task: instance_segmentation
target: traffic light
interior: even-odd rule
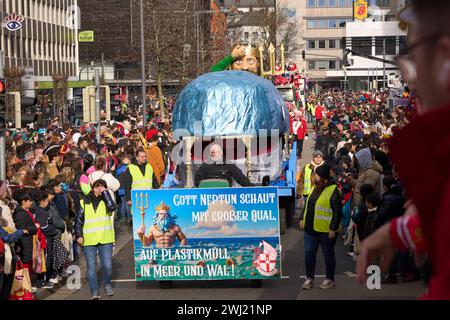
[[[0,129],[6,129],[6,79],[2,78],[0,78]]]
[[[74,88],[73,93],[73,111],[76,119],[77,118],[83,118],[83,88]]]
[[[304,50],[302,50],[302,59],[305,60],[306,56],[306,51]]]
[[[121,105],[121,96],[120,98],[121,91],[120,87],[110,87],[110,106],[113,108],[117,107]]]

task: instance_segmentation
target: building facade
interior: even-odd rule
[[[327,71],[326,77],[330,79],[338,78],[345,81],[343,85],[350,88],[357,89],[367,89],[387,87],[388,77],[394,75],[400,75],[400,72],[394,63],[395,57],[406,50],[407,35],[406,31],[400,30],[398,21],[365,21],[363,22],[351,22],[346,25],[345,33],[345,37],[342,42],[343,46],[356,52],[358,55],[349,55],[351,61],[351,65],[338,71],[332,70]],[[362,56],[371,56],[389,61],[392,63],[371,60]]]
[[[100,64],[103,54],[105,65],[104,72],[107,81],[113,83],[117,81],[123,85],[130,84],[138,85],[141,81],[140,48],[140,0],[77,0],[81,13],[81,31],[94,31],[94,42],[80,43],[80,63],[83,68],[93,63]],[[173,41],[169,34],[173,34],[174,29],[179,30],[180,40],[185,23],[188,34],[186,35],[187,43],[179,44],[184,47],[192,64],[201,70],[201,60],[204,56],[203,46],[210,38],[211,6],[211,0],[144,0],[145,14],[144,13],[145,35],[146,39],[153,36],[149,31],[149,25],[153,23],[151,10],[155,9],[158,27],[164,36],[164,27],[171,31],[165,34],[169,41]],[[87,69],[82,70],[81,79],[91,79],[94,71]]]
[[[285,0],[294,11],[300,26],[301,26],[302,44],[305,51],[305,58],[304,60],[300,52],[295,59],[305,71],[305,75],[314,83],[318,83],[327,87],[342,87],[345,77],[342,70],[343,50],[341,46],[341,40],[347,36],[346,26],[354,21],[353,16],[353,0]],[[398,0],[369,0],[369,17],[375,10],[381,10],[384,14],[383,20],[395,20],[395,11]],[[371,20],[371,16],[369,18],[365,20]]]
[[[237,14],[229,14],[227,19],[228,27],[228,39],[232,42],[228,44],[230,47],[238,42],[265,43],[270,35],[261,26],[268,22],[260,13],[260,11],[273,12],[276,8],[277,0],[242,0],[238,1],[234,0],[225,0],[224,3],[225,7],[229,9],[231,8],[237,10]]]
[[[76,16],[77,0],[0,0],[0,13],[3,21],[5,17],[14,14],[23,16],[22,28],[15,31],[8,30],[3,22],[0,38],[0,50],[4,52],[5,62],[5,67],[14,66],[25,68],[28,77],[32,76],[35,81],[51,81],[53,75],[67,75],[72,81],[76,78],[79,66],[78,57],[78,33],[76,27]]]

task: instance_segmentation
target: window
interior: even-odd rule
[[[390,0],[378,0],[374,1],[377,6],[382,7],[390,7],[391,3],[390,5]]]
[[[383,41],[385,40],[386,55],[395,55],[396,53],[396,37],[376,37],[375,44],[376,42],[376,50],[375,54],[380,56],[383,55]]]
[[[315,70],[315,61],[309,61],[308,64],[308,69],[311,70]]]
[[[328,1],[324,0],[317,0],[317,7],[326,7],[326,2]]]
[[[329,68],[330,70],[334,70],[338,69],[337,66],[338,65],[337,62],[338,61],[332,60],[330,61],[329,62]]]
[[[244,35],[245,39],[248,40],[249,38],[249,32],[245,32]]]
[[[334,40],[329,40],[329,44],[328,48],[333,49],[335,49],[337,47],[336,44],[336,40],[332,39]]]
[[[317,61],[317,69],[322,70],[326,70],[328,67],[328,61],[326,60],[321,60]]]
[[[310,29],[333,29],[338,28],[345,27],[345,23],[353,20],[350,18],[318,18],[316,19],[308,19],[307,22],[307,28]]]
[[[400,36],[399,39],[399,46],[400,54],[402,54],[406,53],[407,47],[407,37],[403,36]]]
[[[258,32],[253,32],[252,35],[252,40],[254,40],[254,41],[258,39]]]
[[[313,8],[317,5],[315,5],[315,0],[308,0],[307,3],[307,7],[312,8]]]
[[[328,0],[328,7],[336,7],[337,3],[337,0]]]
[[[323,40],[320,40],[318,41],[319,43],[318,47],[321,49],[322,49],[326,48],[325,43],[327,41]]]
[[[349,7],[349,1],[347,0],[339,0],[338,3],[339,7]]]
[[[328,22],[328,28],[337,28],[337,20],[333,18],[331,19],[329,19]]]
[[[314,40],[308,40],[307,43],[307,48],[310,49],[315,49],[316,47],[316,41]]]
[[[357,52],[361,54],[367,55],[371,55],[372,53],[372,38],[370,37],[354,37],[351,39],[352,45],[352,49]]]
[[[307,20],[307,28],[310,29],[314,29],[316,25],[316,20]]]

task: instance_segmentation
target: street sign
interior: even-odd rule
[[[94,42],[94,31],[83,31],[79,33],[79,42]]]
[[[364,20],[368,15],[368,5],[367,1],[362,0],[358,0],[354,2],[354,19],[359,20]]]
[[[24,93],[27,97],[35,98],[35,77],[34,68],[30,67],[26,67],[24,70],[24,74],[22,78],[22,86]]]

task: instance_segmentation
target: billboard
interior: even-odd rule
[[[367,1],[362,0],[358,0],[354,2],[354,19],[357,20],[363,20],[368,17],[368,5]]]
[[[132,190],[133,231],[136,280],[215,280],[260,279],[277,279],[281,277],[281,262],[278,199],[278,189],[274,187],[254,187],[248,188],[172,189],[148,190]]]

